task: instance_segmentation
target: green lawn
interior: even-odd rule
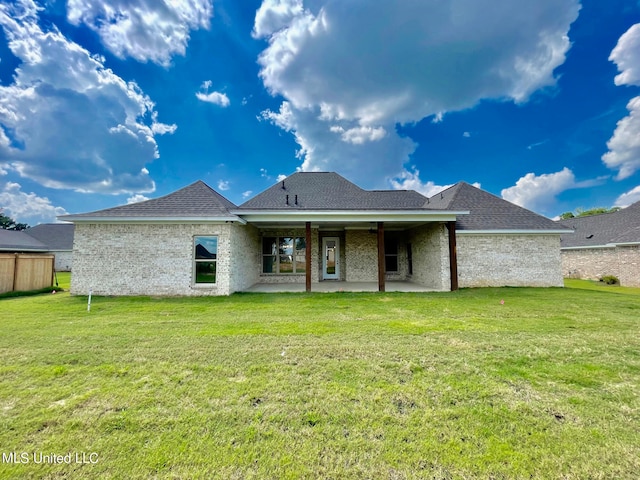
[[[0,467],[0,478],[168,478],[183,479],[376,478],[497,479],[528,478],[594,479],[637,478],[640,467],[640,294],[633,290],[570,280],[568,289],[472,289],[449,293],[411,294],[242,294],[219,298],[174,299],[93,297],[91,312],[87,312],[87,298],[61,293],[0,300],[0,443],[4,457]],[[35,464],[39,454],[72,454],[71,463]],[[26,453],[29,463],[9,463],[9,452]],[[68,275],[58,280],[68,286]]]

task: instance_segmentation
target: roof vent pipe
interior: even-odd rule
[[[289,205],[289,195],[286,195],[286,205]]]
[[[298,196],[296,193],[295,198],[295,205],[298,205]]]
[[[283,179],[282,183],[282,187],[281,187],[284,191],[285,187],[285,182]]]

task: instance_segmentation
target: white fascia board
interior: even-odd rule
[[[561,250],[575,250],[596,249],[612,249],[616,247],[616,244],[606,244],[604,245],[599,245],[581,246],[565,247],[561,247]]]
[[[246,224],[245,220],[239,217],[106,217],[98,216],[94,217],[86,216],[77,216],[70,215],[68,216],[58,217],[68,222],[77,223],[131,223],[146,224],[150,223],[157,224],[202,223],[235,223]]]
[[[296,211],[233,211],[248,222],[279,222],[302,221],[325,222],[366,222],[405,221],[409,222],[422,221],[456,221],[456,215],[468,214],[468,211],[436,211],[408,210],[397,212],[392,212],[387,210],[365,211],[321,211],[300,210]]]
[[[621,246],[635,246],[640,245],[640,242],[623,242],[619,243],[615,242],[617,243],[612,243],[601,245],[578,246],[568,247],[562,247],[561,250],[573,250],[594,249],[608,249],[615,248]]]
[[[525,234],[529,235],[534,234],[546,235],[553,234],[561,234],[574,233],[570,230],[531,230],[521,229],[523,230],[516,229],[510,230],[506,229],[504,230],[456,230],[456,235],[520,235]]]

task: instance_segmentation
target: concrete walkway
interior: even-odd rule
[[[353,282],[331,281],[324,281],[317,283],[312,283],[311,288],[311,292],[378,292],[378,286],[377,282]],[[274,284],[258,283],[243,291],[258,293],[305,292],[305,283],[286,283]],[[436,290],[428,288],[418,284],[407,282],[391,281],[387,281],[385,287],[387,292],[431,292]]]

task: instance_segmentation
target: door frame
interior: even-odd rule
[[[340,280],[340,237],[322,237],[322,280]],[[327,273],[327,241],[335,241],[335,270],[333,274]]]

